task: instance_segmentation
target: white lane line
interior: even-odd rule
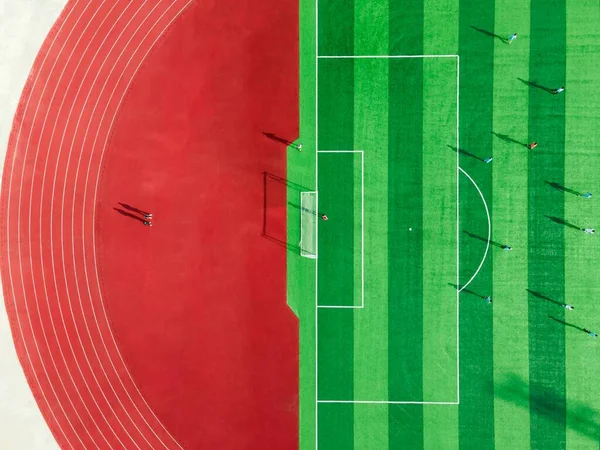
[[[42,72],[46,64],[47,59],[53,46],[70,16],[77,6],[80,0],[77,0],[56,33],[40,66],[30,90],[29,96],[25,104],[16,136],[8,186],[6,232],[7,252],[10,256],[11,230],[10,225],[11,205],[14,170],[23,128],[33,93]],[[24,282],[22,259],[20,249],[20,209],[21,189],[20,187],[17,215],[18,220],[17,233],[17,249],[19,257],[19,264],[24,303],[34,344],[37,350],[40,363],[48,381],[50,387],[55,396],[56,400],[66,419],[80,443],[84,445],[82,440],[69,418],[56,391],[43,359],[31,319]],[[7,259],[8,271],[16,314],[16,320],[19,326],[24,347],[40,390],[57,425],[69,445],[73,448],[73,445],[62,428],[58,419],[54,413],[53,409],[47,398],[29,353],[27,342],[24,336],[14,286],[15,282],[13,278],[11,259],[9,255]],[[58,58],[62,53],[75,27],[80,21],[90,5],[89,2],[77,19],[60,49],[48,76],[54,71]],[[34,297],[40,321],[43,336],[46,344],[46,348],[50,348],[45,328],[41,319],[41,314],[35,284],[33,284]],[[73,403],[71,397],[67,394],[67,397],[77,417],[94,445],[98,448]],[[52,352],[49,352],[50,358],[63,389],[67,393],[66,387],[57,367]],[[40,103],[47,86],[47,78],[33,117],[32,123],[35,123],[35,119],[39,110]],[[25,166],[32,131],[30,130],[23,161]],[[55,328],[53,323],[54,336],[56,336]],[[24,169],[20,176],[22,181]],[[64,360],[64,356],[61,351]]]
[[[92,206],[93,204],[92,225],[91,232],[93,247],[94,267],[97,287],[106,322],[117,353],[130,380],[136,391],[150,413],[177,447],[183,450],[183,448],[162,423],[148,404],[145,398],[139,389],[127,367],[115,339],[105,307],[102,292],[98,267],[97,256],[96,235],[95,231],[97,196],[102,163],[111,133],[108,132],[101,153],[101,157],[99,161]],[[152,43],[135,69],[115,109],[110,125],[107,129],[112,130],[121,105],[135,76],[151,51],[167,30],[195,0],[188,0],[164,28]],[[99,136],[100,126],[103,122],[111,100],[114,95],[125,70],[129,65],[134,57],[132,56],[117,81],[107,103],[100,121],[94,140],[87,169],[84,195],[84,199],[87,198],[87,191],[90,168],[93,153]],[[85,248],[85,228],[82,234],[83,244],[83,248]],[[82,213],[85,218],[85,199]],[[86,278],[87,276],[87,263],[84,258],[84,264],[86,268]],[[152,431],[159,440],[160,439],[152,427]],[[134,53],[138,50],[142,43],[139,44]],[[150,33],[149,31],[144,38],[144,41]],[[173,5],[175,1],[169,6],[169,10]],[[106,86],[106,82],[104,83],[103,90]],[[85,227],[85,223],[83,220],[83,226]],[[162,18],[167,11],[160,17]]]

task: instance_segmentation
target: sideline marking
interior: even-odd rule
[[[406,404],[429,405],[459,405],[459,402],[446,402],[424,401],[387,401],[365,400],[318,400],[318,403],[333,404]]]
[[[321,59],[362,59],[377,58],[382,59],[405,58],[405,59],[412,58],[458,58],[458,55],[319,55],[318,58]]]
[[[317,308],[342,309],[364,309],[365,304],[364,299],[364,275],[365,271],[364,258],[364,150],[317,150],[317,153],[342,153],[346,154],[351,153],[359,153],[361,156],[361,302],[360,306],[354,305],[319,305],[317,299]],[[317,229],[318,227],[318,220],[317,222]]]

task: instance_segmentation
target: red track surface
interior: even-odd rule
[[[38,404],[62,448],[154,448],[285,449],[297,447],[297,322],[285,304],[285,255],[281,248],[260,237],[263,214],[262,171],[285,175],[284,150],[265,143],[262,130],[295,136],[297,119],[297,5],[266,2],[250,6],[231,0],[215,2],[116,0],[70,1],[43,47],[24,92],[10,140],[3,182],[2,273],[5,298],[19,356]],[[151,229],[112,210],[121,201],[154,211],[154,225]],[[284,208],[268,216],[284,223]]]

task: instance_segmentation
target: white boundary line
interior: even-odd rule
[[[458,405],[460,402],[446,402],[424,401],[421,402],[417,401],[390,401],[380,400],[382,401],[370,400],[318,400],[318,403],[325,404],[406,404],[429,405]]]
[[[459,315],[459,291],[456,292],[457,315],[456,320],[456,340],[457,358],[456,366],[457,374],[457,389],[455,402],[430,402],[408,401],[381,401],[359,400],[318,400],[318,312],[320,308],[318,304],[318,261],[315,267],[316,288],[315,293],[315,377],[315,387],[316,391],[315,400],[315,448],[318,449],[318,403],[377,404],[424,404],[455,405],[460,404],[460,345],[459,328],[460,324]],[[315,84],[316,118],[315,122],[316,172],[316,188],[318,192],[318,154],[326,151],[319,150],[318,141],[318,90],[319,76],[318,67],[319,59],[367,59],[418,58],[456,58],[457,67],[456,108],[456,146],[460,149],[459,110],[459,99],[460,59],[459,55],[360,55],[318,56],[318,0],[316,0],[316,27]],[[457,151],[456,164],[456,187],[457,193],[456,198],[457,220],[457,260],[456,277],[458,286],[460,273],[459,262],[459,220],[460,216],[459,209],[460,204],[459,195],[459,154]],[[317,226],[317,238],[318,236],[318,224]]]
[[[318,56],[318,59],[395,59],[400,58],[404,59],[415,58],[458,58],[458,55],[446,55],[443,54],[439,55],[353,55],[322,55]]]
[[[361,156],[361,302],[360,306],[354,304],[354,298],[352,305],[319,305],[317,301],[317,308],[334,309],[364,309],[365,305],[364,296],[365,289],[364,276],[365,271],[364,256],[364,211],[365,207],[364,194],[364,150],[317,150],[317,153],[333,153],[352,154],[359,153]]]
[[[480,263],[478,267],[475,272],[465,285],[458,290],[458,294],[469,285],[474,279],[478,274],[482,267],[486,259],[489,250],[491,238],[491,220],[488,207],[485,199],[483,194],[480,189],[476,183],[468,173],[459,167],[458,169],[470,180],[477,190],[480,196],[484,206],[487,218],[488,224],[488,232],[486,248],[484,254]],[[459,286],[459,284],[456,285]]]

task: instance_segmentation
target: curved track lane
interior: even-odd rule
[[[126,92],[144,60],[160,38],[192,2],[180,0],[160,1],[114,1],[70,2],[54,27],[36,61],[19,106],[9,144],[6,169],[4,175],[3,204],[6,219],[3,228],[3,275],[6,302],[22,365],[44,416],[62,448],[181,448],[150,408],[129,373],[117,346],[103,302],[92,243],[95,239],[93,223],[98,174],[114,120]]]

